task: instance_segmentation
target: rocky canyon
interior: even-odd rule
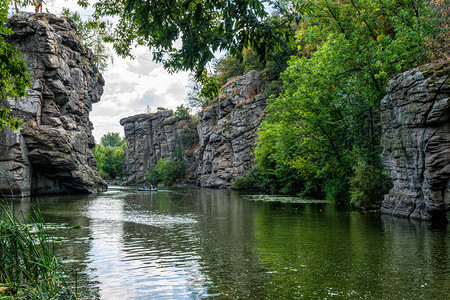
[[[258,128],[265,115],[266,99],[263,95],[264,83],[262,78],[255,70],[243,76],[237,77],[230,80],[222,88],[221,93],[217,99],[200,113],[198,122],[187,120],[179,120],[170,110],[149,114],[142,114],[120,120],[124,130],[127,144],[123,169],[124,183],[136,183],[142,178],[150,167],[154,167],[160,158],[174,159],[174,149],[178,146],[184,150],[184,158],[187,164],[187,176],[184,183],[193,184],[203,187],[216,188],[231,188],[231,181],[238,176],[245,176],[248,170],[254,165],[253,156],[253,150]]]

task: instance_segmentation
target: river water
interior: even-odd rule
[[[77,292],[85,298],[94,299],[296,299],[449,299],[450,291],[450,226],[410,221],[373,213],[365,214],[353,213],[319,201],[300,201],[290,198],[278,198],[243,195],[233,191],[185,188],[169,188],[150,193],[138,192],[136,188],[111,186],[109,191],[98,195],[43,197],[39,199],[41,210],[51,232],[56,238],[56,254],[63,262],[72,279],[77,278]],[[16,202],[15,209],[27,212],[30,208],[30,201]],[[302,203],[282,203],[271,200],[294,201]]]

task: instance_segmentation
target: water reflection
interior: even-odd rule
[[[67,261],[72,275],[77,271],[80,292],[88,298],[115,299],[186,299],[209,298],[229,299],[246,298],[250,299],[343,298],[364,298],[445,299],[449,293],[450,267],[450,228],[373,214],[362,215],[338,210],[328,203],[281,203],[249,200],[235,192],[218,190],[179,188],[162,190],[155,193],[138,193],[135,188],[112,187],[108,192],[95,196],[48,197],[39,199],[46,221],[60,226],[52,232],[65,241],[58,244],[58,255]],[[29,209],[29,204],[22,202],[15,208]],[[73,230],[72,225],[81,225],[81,230]]]

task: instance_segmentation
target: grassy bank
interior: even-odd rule
[[[11,206],[0,205],[0,298],[7,296],[11,296],[11,298],[30,299],[69,299],[76,298],[75,295],[67,285],[64,276],[64,271],[61,264],[54,255],[53,239],[49,235],[44,221],[38,207],[33,207],[32,212],[26,216],[22,214],[15,215]]]

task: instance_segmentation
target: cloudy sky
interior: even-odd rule
[[[158,107],[173,109],[183,103],[186,96],[189,73],[185,72],[170,74],[161,66],[152,62],[152,53],[143,47],[131,50],[136,59],[123,59],[114,55],[113,62],[103,74],[106,83],[101,101],[93,105],[93,110],[90,114],[90,118],[94,125],[94,137],[98,143],[101,137],[108,132],[119,132],[123,137],[123,128],[119,123],[120,119],[126,117],[146,112],[148,104],[153,112]],[[63,7],[79,12],[82,17],[87,17],[93,12],[76,6],[76,0],[45,0],[43,10],[59,16]],[[21,9],[28,11],[34,11],[34,7],[30,6]]]

